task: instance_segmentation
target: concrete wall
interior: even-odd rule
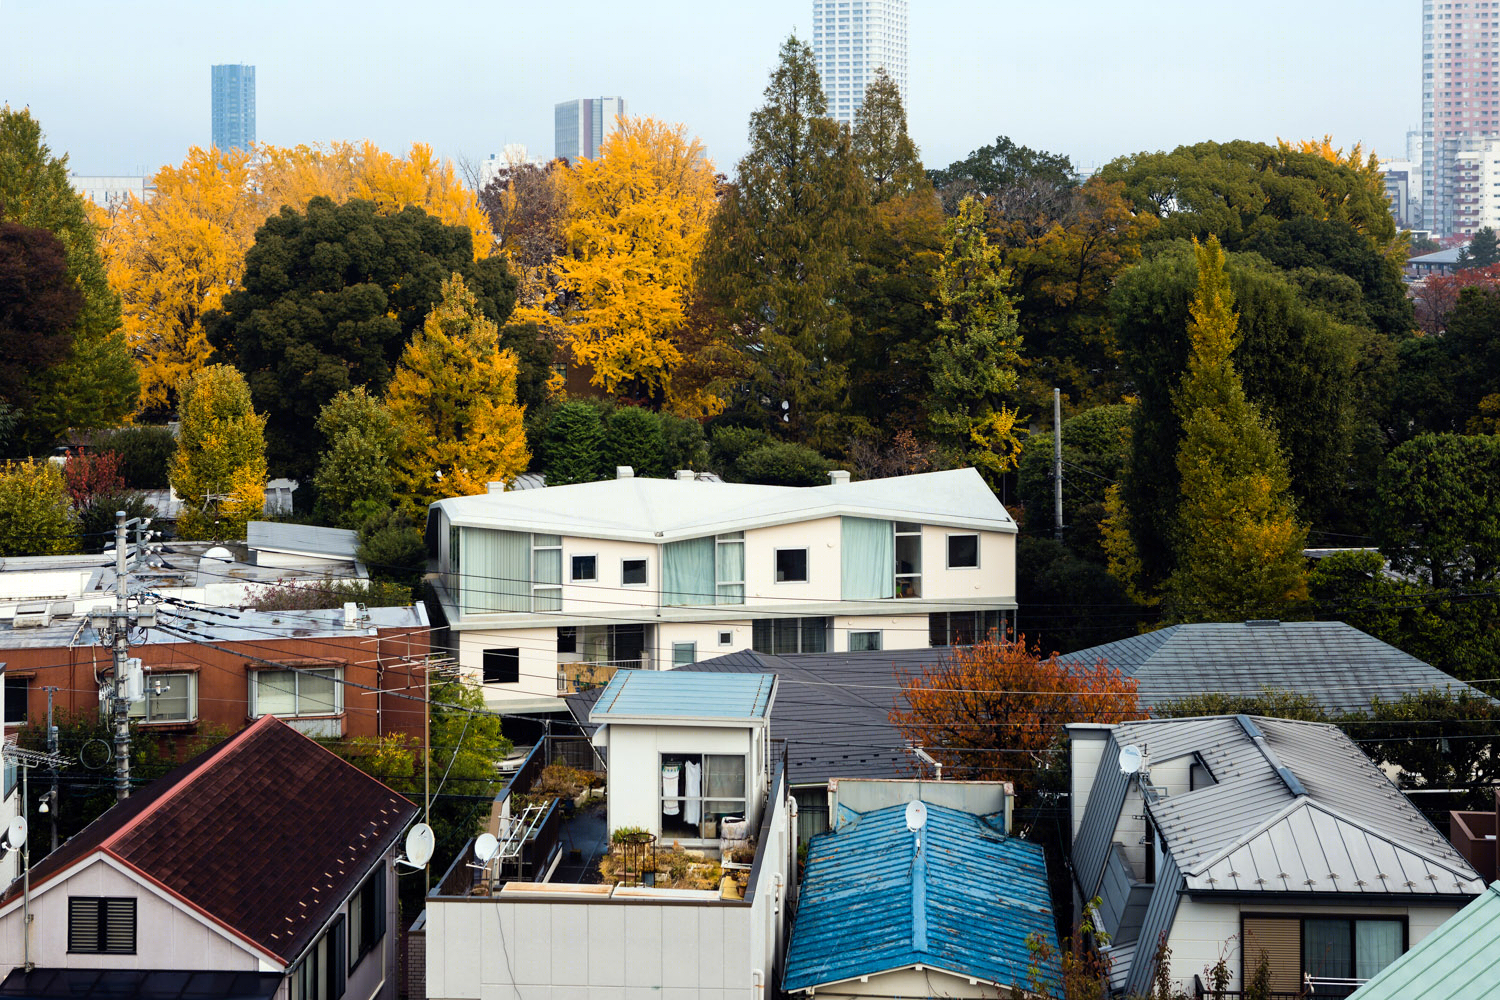
[[[1191,994],[1193,975],[1201,975],[1224,955],[1234,978],[1228,989],[1242,990],[1241,920],[1240,913],[1310,917],[1384,916],[1408,918],[1408,948],[1414,947],[1429,934],[1456,913],[1468,899],[1457,900],[1453,906],[1382,907],[1330,904],[1286,903],[1269,894],[1266,902],[1204,902],[1185,896],[1181,898],[1168,943],[1172,950],[1171,965],[1173,982]],[[1137,960],[1151,960],[1152,950],[1143,941],[1137,948]]]
[[[33,916],[30,950],[31,961],[38,966],[101,969],[208,969],[254,971],[278,971],[245,942],[107,860],[100,857],[69,876],[49,883],[33,892],[29,907]],[[137,900],[136,955],[95,955],[67,953],[68,896],[132,897]],[[22,900],[16,899],[0,916],[0,967],[9,968],[23,963]]]

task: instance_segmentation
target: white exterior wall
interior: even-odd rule
[[[682,622],[662,623],[653,627],[657,638],[653,644],[648,634],[648,646],[654,646],[653,660],[662,670],[673,666],[673,643],[690,642],[696,643],[696,660],[704,660],[739,650],[751,649],[752,643],[752,623],[748,618],[711,622]],[[719,632],[731,632],[731,642],[725,646],[719,643]]]
[[[763,775],[762,758],[764,750],[761,726],[728,727],[652,725],[630,725],[611,722],[605,732],[608,749],[607,825],[611,832],[622,827],[637,827],[660,836],[661,814],[661,754],[738,754],[747,756],[746,772],[748,789],[747,816],[753,827],[759,820],[759,802],[765,791],[759,780]]]
[[[832,652],[847,652],[849,648],[849,632],[878,631],[882,633],[882,650],[924,648],[928,646],[929,632],[928,619],[925,612],[917,615],[867,616],[833,616],[833,634],[830,641]]]
[[[659,546],[647,543],[564,536],[562,540],[563,564],[563,615],[584,617],[593,615],[627,621],[636,609],[658,607],[661,584]],[[573,582],[571,578],[571,559],[572,555],[596,555],[596,582]],[[647,584],[626,586],[622,582],[622,562],[626,559],[645,559],[647,563]]]
[[[1109,730],[1103,727],[1096,729],[1076,730],[1071,728],[1069,742],[1071,782],[1069,805],[1071,816],[1071,837],[1076,839],[1083,820],[1094,781],[1108,743]]]
[[[814,602],[841,600],[842,582],[840,548],[843,521],[838,517],[830,517],[745,531],[746,604],[751,606],[802,605]],[[776,549],[806,549],[808,554],[808,579],[806,583],[777,583],[775,579]]]
[[[443,898],[427,900],[426,995],[433,1000],[484,1000],[518,997],[528,1000],[765,1000],[773,994],[777,943],[782,935],[793,838],[786,798],[776,801],[750,902],[660,902],[647,898],[552,901],[541,897]]]
[[[33,918],[30,947],[31,962],[40,967],[160,969],[206,969],[252,971],[281,971],[243,941],[129,873],[110,860],[96,855],[94,860],[67,877],[53,880],[31,895],[30,908]],[[68,896],[132,897],[137,900],[136,955],[70,955],[67,950]],[[0,915],[0,967],[15,967],[23,963],[22,900],[16,899]]]
[[[1330,917],[1365,916],[1406,917],[1408,922],[1408,948],[1414,947],[1430,933],[1454,915],[1468,900],[1467,896],[1450,906],[1385,907],[1330,904],[1288,903],[1270,894],[1265,902],[1205,902],[1182,896],[1167,943],[1172,949],[1172,977],[1175,984],[1191,993],[1195,974],[1201,976],[1224,956],[1234,977],[1228,989],[1242,990],[1241,913],[1315,917],[1325,914]]]
[[[540,697],[557,697],[557,673],[556,632],[554,628],[504,629],[477,631],[455,631],[451,633],[456,646],[460,673],[466,681],[480,685],[483,674],[483,650],[494,648],[517,648],[519,652],[519,682],[515,684],[493,684],[483,685],[487,705],[503,704],[506,700],[533,699]]]

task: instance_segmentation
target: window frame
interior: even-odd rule
[[[0,711],[5,726],[25,726],[29,720],[30,678],[17,677],[7,673],[4,676],[4,700],[3,711]],[[24,711],[19,718],[12,716],[10,709],[13,698],[17,698]],[[12,693],[19,691],[18,696]]]
[[[1306,924],[1308,920],[1342,920],[1349,922],[1351,939],[1351,962],[1357,970],[1358,963],[1356,926],[1359,921],[1373,921],[1396,922],[1402,926],[1402,941],[1397,960],[1411,950],[1410,921],[1408,914],[1362,914],[1336,910],[1306,912],[1240,910],[1240,942],[1245,941],[1245,923],[1247,919],[1262,920],[1283,920],[1296,921],[1298,926],[1297,958],[1298,962],[1298,980],[1305,983],[1308,972],[1306,965]],[[1242,976],[1252,976],[1254,971],[1247,956],[1241,953]]]
[[[671,643],[671,660],[673,668],[689,665],[697,661],[697,641],[675,641]],[[685,647],[689,659],[679,662],[679,652]]]
[[[351,898],[349,909],[349,957],[348,972],[353,973],[366,956],[381,946],[388,931],[386,908],[386,869],[383,861],[367,877]],[[359,912],[354,911],[357,903]]]
[[[645,557],[630,557],[621,559],[621,586],[632,588],[646,588],[650,587],[649,558]],[[638,582],[627,582],[627,564],[639,563],[643,578]]]
[[[731,647],[734,643],[734,630],[717,630],[718,647]]]
[[[715,605],[745,605],[746,588],[745,573],[745,538],[743,530],[715,535]],[[738,546],[740,552],[739,563],[741,567],[738,580],[720,579],[721,572],[725,564],[721,554],[727,546]],[[738,588],[738,594],[725,594],[725,588]]]
[[[749,817],[750,793],[755,778],[750,753],[708,753],[685,751],[659,750],[655,784],[658,802],[656,827],[663,837],[666,817],[665,808],[668,801],[678,802],[679,816],[687,802],[695,802],[699,805],[698,837],[681,839],[715,839],[703,836],[704,825],[707,821],[708,803],[739,803],[738,811],[723,814]],[[742,760],[744,785],[740,796],[707,796],[707,759],[712,757]],[[694,759],[706,775],[700,782],[699,794],[695,796],[679,795],[665,796],[661,775],[663,766],[671,762],[686,762]],[[685,780],[679,784],[679,789],[685,791]],[[669,762],[666,758],[675,758],[678,760]]]
[[[330,666],[302,667],[295,666],[271,667],[251,671],[250,700],[250,713],[253,718],[260,718],[266,715],[274,715],[279,718],[328,718],[341,717],[345,712],[343,676],[343,665]],[[271,712],[263,710],[260,706],[260,687],[267,675],[286,673],[298,676],[293,694],[295,711],[291,713]],[[303,711],[301,705],[302,699],[300,675],[318,675],[324,673],[331,675],[333,681],[334,703],[332,710]]]
[[[922,598],[923,556],[922,545],[923,527],[920,523],[893,521],[894,591],[895,599],[918,599]],[[916,538],[915,570],[902,573],[900,551],[902,538]],[[902,593],[902,582],[906,580],[911,587],[911,593]]]
[[[946,569],[954,570],[981,569],[981,540],[979,532],[953,532],[945,535],[945,549]],[[952,546],[954,540],[960,538],[972,538],[974,542],[974,560],[972,565],[954,564]]]
[[[144,686],[144,696],[141,702],[132,703],[128,715],[134,724],[152,726],[189,725],[199,722],[198,706],[198,671],[190,668],[172,668],[161,670],[152,669],[147,672]],[[188,681],[188,712],[186,718],[175,719],[152,718],[151,713],[152,698],[155,693],[152,688],[154,679],[161,679],[180,676]],[[138,714],[135,705],[141,705],[142,709]]]
[[[530,584],[532,613],[548,613],[562,610],[563,565],[562,535],[531,533],[530,538]],[[538,557],[541,552],[557,552],[559,565],[558,579],[556,583],[538,581]],[[547,603],[556,604],[552,607],[543,606]],[[545,540],[554,538],[555,542]]]
[[[520,647],[493,647],[483,649],[481,656],[481,684],[519,684],[521,679],[520,674]],[[503,679],[506,672],[502,667],[500,679],[490,680],[491,654],[497,654],[496,660],[505,657],[510,657],[514,666],[514,680]]]
[[[833,616],[801,616],[797,617],[765,618],[752,620],[752,650],[772,655],[780,655],[794,653],[829,653],[829,641],[833,626]],[[797,638],[796,649],[777,652],[776,644],[777,624],[788,621],[796,623]],[[806,636],[812,632],[807,623],[811,621],[821,623],[816,629],[822,631],[823,637],[820,649],[807,649]],[[769,644],[762,641],[769,636]]]
[[[851,629],[847,631],[846,643],[847,651],[852,652],[883,651],[883,630],[877,629]],[[875,642],[873,646],[858,650],[854,649],[854,639],[855,635],[866,636],[875,636]]]
[[[598,583],[598,553],[570,553],[568,557],[569,567],[569,583]],[[592,574],[588,576],[581,576],[577,574],[577,562],[580,558],[592,560]]]
[[[138,902],[135,897],[90,896],[67,896],[67,934],[66,941],[68,954],[95,955],[138,955],[139,935],[139,913]],[[128,950],[108,947],[109,904],[127,905],[130,913],[130,945]],[[95,924],[94,933],[97,947],[89,949],[74,949],[75,927],[75,903],[92,903],[95,907]]]
[[[810,582],[810,551],[807,546],[799,547],[776,547],[773,551],[773,572],[775,584],[805,584]],[[783,553],[802,553],[802,577],[798,579],[786,579],[782,578],[781,558]]]

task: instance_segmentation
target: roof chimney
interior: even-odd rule
[[[675,479],[679,481],[694,481],[696,477],[694,470],[677,470],[675,474]]]
[[[505,483],[492,481],[487,483],[487,492],[491,494],[501,493],[505,492]]]
[[[634,478],[635,473],[632,467],[628,466],[616,466],[616,479],[627,479]]]
[[[833,470],[828,473],[828,477],[831,485],[847,485],[850,481],[850,472],[842,470]]]

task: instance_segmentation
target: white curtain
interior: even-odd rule
[[[294,715],[296,711],[296,686],[297,678],[292,671],[259,671],[255,673],[256,685],[256,703],[255,708],[257,715]]]
[[[1387,920],[1358,920],[1355,929],[1355,978],[1362,980],[1370,979],[1401,955],[1402,929],[1400,922]]]
[[[711,605],[715,603],[715,539],[711,536],[665,544],[663,548],[662,571],[662,604],[668,606]]]
[[[892,598],[894,594],[894,539],[892,523],[888,521],[853,517],[843,517],[841,546],[842,600],[871,600]]]
[[[683,817],[685,822],[692,825],[698,824],[701,816],[701,790],[702,766],[689,760],[684,766],[684,790],[683,794],[686,800],[684,804]]]
[[[526,533],[464,527],[461,531],[461,557],[460,586],[464,613],[531,612],[531,535]]]
[[[718,542],[716,547],[717,561],[717,604],[743,604],[745,592],[744,581],[744,544],[742,539],[732,541],[724,540]]]

